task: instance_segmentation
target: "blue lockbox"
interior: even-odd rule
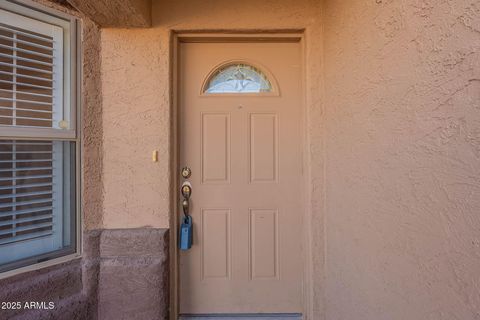
[[[192,218],[191,216],[186,216],[183,220],[180,230],[180,235],[179,240],[180,250],[187,250],[191,248],[192,244],[193,233]]]

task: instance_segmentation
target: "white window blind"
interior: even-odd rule
[[[60,128],[64,127],[63,101],[62,75],[63,55],[63,32],[62,28],[24,17],[20,18],[16,15],[2,10],[0,22],[0,125],[27,127]]]
[[[58,205],[58,199],[62,191],[58,186],[61,185],[61,166],[56,161],[59,156],[58,146],[50,141],[0,141],[0,245],[39,237],[52,234],[54,230],[54,223],[60,223],[53,211],[54,206]]]
[[[70,89],[70,23],[32,10],[32,17],[27,17],[28,13],[25,8],[20,8],[22,15],[8,10],[0,9],[0,270],[10,269],[21,261],[36,259],[72,246],[72,216],[75,212],[75,157],[76,142],[75,127],[71,118]],[[14,6],[5,4],[7,8]]]

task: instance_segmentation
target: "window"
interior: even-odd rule
[[[79,148],[76,119],[76,59],[75,40],[76,22],[72,19],[50,15],[31,8],[5,1],[0,4],[0,271],[8,270],[76,252],[77,246],[77,210],[78,152]]]
[[[229,63],[217,69],[209,78],[203,91],[208,94],[229,93],[253,93],[270,92],[272,91],[272,87],[271,83],[264,73],[257,68],[251,65],[243,63]]]

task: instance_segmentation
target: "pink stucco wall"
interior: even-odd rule
[[[168,37],[166,32],[161,33],[153,29],[103,29],[102,37],[103,144],[103,179],[104,189],[103,228],[132,228],[148,226],[157,227],[169,227],[169,142],[170,136],[169,91]],[[152,162],[152,150],[159,150],[159,162]]]
[[[102,29],[102,69],[103,217],[102,226],[106,228],[169,227],[170,193],[169,159],[170,153],[170,30],[305,29],[306,101],[305,151],[308,167],[306,178],[309,214],[305,231],[311,239],[306,248],[310,262],[312,300],[306,304],[314,319],[419,319],[480,319],[480,239],[480,108],[480,7],[476,0],[439,1],[417,0],[322,1],[244,1],[236,3],[214,0],[200,2],[181,0],[177,1],[153,1],[153,29]],[[151,162],[151,151],[159,150],[159,162]]]
[[[326,180],[326,303],[327,319],[452,320],[480,319],[480,19],[480,3],[473,0],[439,1],[389,1],[340,1],[326,0],[325,5],[325,36]]]

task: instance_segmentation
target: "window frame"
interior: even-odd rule
[[[82,82],[81,25],[81,21],[76,17],[41,5],[29,0],[8,0],[0,2],[0,9],[24,16],[29,18],[56,25],[70,32],[64,32],[64,46],[68,45],[68,50],[63,51],[63,76],[68,78],[68,87],[63,81],[63,96],[64,112],[68,112],[70,128],[61,130],[50,128],[17,128],[0,125],[0,138],[15,140],[37,140],[66,141],[75,143],[75,156],[72,163],[75,167],[75,188],[74,192],[75,202],[69,204],[76,209],[71,222],[75,222],[75,234],[72,238],[71,248],[65,248],[48,253],[38,255],[15,262],[6,264],[10,269],[0,273],[0,279],[12,276],[21,273],[31,271],[76,259],[81,257],[82,248],[81,241],[82,230],[81,211],[81,187],[82,183],[81,168],[81,133],[81,86]]]

